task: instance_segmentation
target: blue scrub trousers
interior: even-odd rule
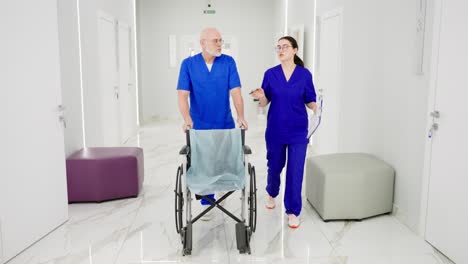
[[[304,170],[304,166],[307,148],[307,143],[291,144],[284,144],[272,142],[267,142],[267,156],[268,174],[266,190],[271,197],[275,197],[279,194],[280,186],[280,174],[286,163],[286,150],[287,152],[287,160],[286,179],[284,203],[286,210],[286,214],[293,214],[297,216],[300,214],[302,206],[302,199],[301,195]]]
[[[211,203],[207,200],[205,198],[201,198],[201,201],[200,201],[202,205],[211,205]],[[215,201],[216,201],[214,194],[208,194],[210,195],[206,195],[209,197]]]

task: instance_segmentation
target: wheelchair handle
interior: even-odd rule
[[[246,145],[245,144],[245,131],[246,129],[245,128],[241,128],[241,138],[242,146]]]
[[[245,128],[241,128],[241,138],[242,146],[246,145],[245,144],[245,130],[246,130]],[[186,145],[189,146],[190,146],[190,129],[188,129],[185,131],[186,135]]]
[[[189,146],[190,146],[190,129],[188,129],[185,131],[186,135],[186,145]]]

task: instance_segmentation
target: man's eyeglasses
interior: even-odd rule
[[[281,50],[285,50],[290,47],[292,47],[291,45],[287,45],[285,44],[281,46],[279,45],[276,46],[275,49],[276,52],[280,52]]]
[[[206,40],[214,44],[219,44],[223,45],[224,44],[224,40],[222,39],[213,39],[209,40]]]

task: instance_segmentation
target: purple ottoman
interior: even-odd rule
[[[141,189],[144,178],[144,172],[143,149],[136,147],[95,147],[91,148],[84,148],[74,153],[66,159],[68,199],[69,203],[76,202],[98,202],[120,198],[131,197],[136,197]]]

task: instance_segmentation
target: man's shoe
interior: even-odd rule
[[[213,217],[213,209],[209,211],[200,218],[200,220],[204,221],[208,221],[212,219]],[[202,205],[202,210],[201,210],[202,212],[211,206],[209,205]]]

